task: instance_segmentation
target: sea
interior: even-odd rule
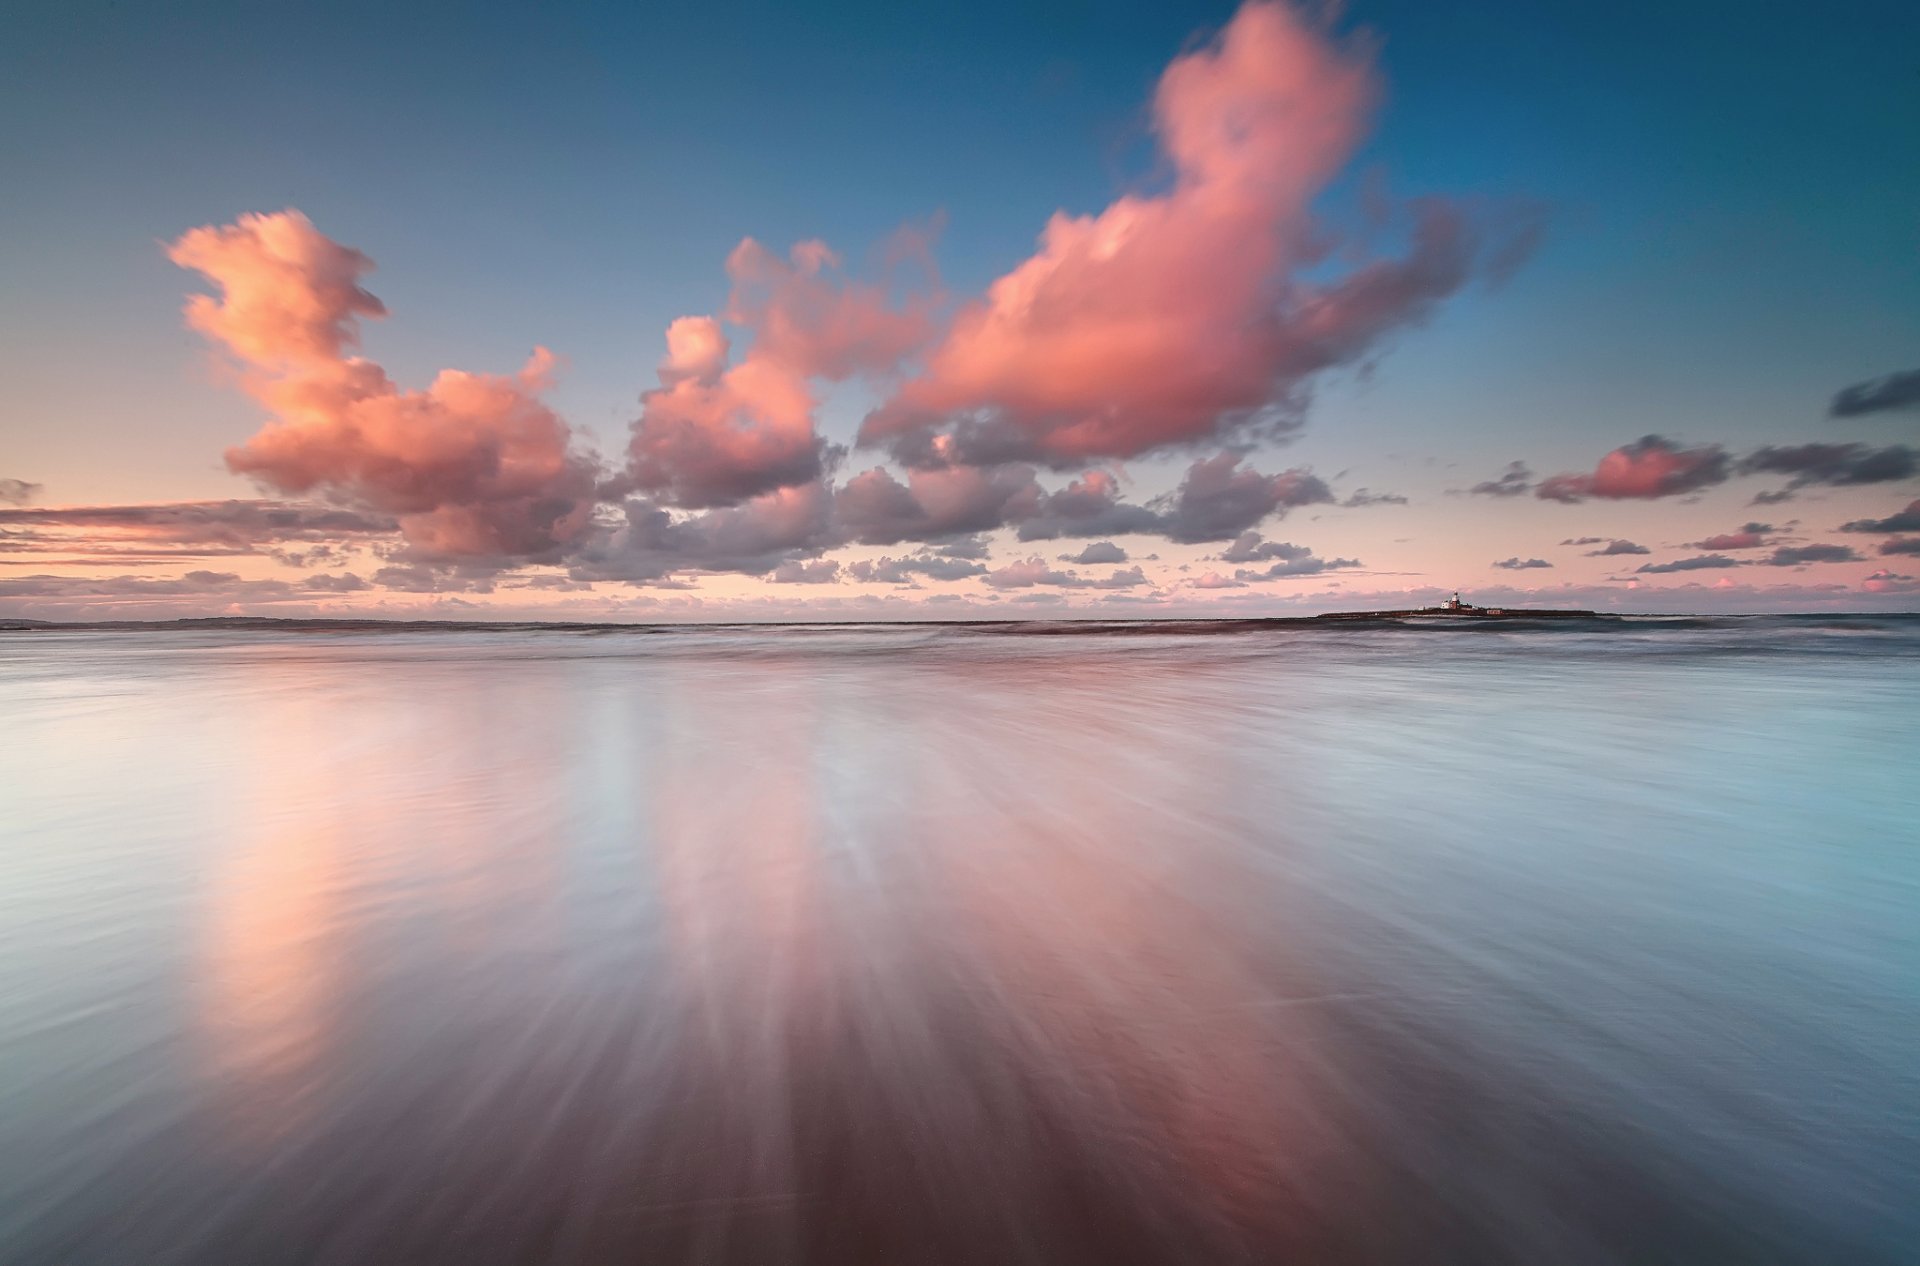
[[[1920,1261],[1920,616],[1815,617],[640,627],[231,622],[0,631],[0,1262],[25,1266],[588,1263],[1908,1263]]]

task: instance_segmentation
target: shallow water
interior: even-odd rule
[[[1820,618],[1479,627],[965,628],[44,632],[0,634],[0,1257],[8,1263],[1031,1262],[1912,1262],[1920,1224],[1920,618]]]

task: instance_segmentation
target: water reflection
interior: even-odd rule
[[[1025,639],[905,632],[606,639],[556,634],[86,641],[0,654],[0,678],[28,700],[1,768],[23,800],[21,847],[75,868],[59,881],[15,870],[26,938],[0,962],[0,1108],[45,1162],[1,1170],[0,1257],[25,1262],[912,1262],[1896,1260],[1919,1226],[1900,1192],[1920,1161],[1920,1101],[1907,1070],[1916,1025],[1912,791],[1883,762],[1913,748],[1917,638],[1876,642],[1847,660],[1816,637],[1684,657],[1675,642],[1398,644],[1371,635]],[[1823,782],[1817,803],[1801,790],[1815,733]],[[1767,664],[1764,707],[1755,703],[1748,649]]]

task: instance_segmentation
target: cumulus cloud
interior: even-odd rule
[[[1013,526],[1022,542],[1068,537],[1103,538],[1127,534],[1151,534],[1186,543],[1228,540],[1269,517],[1283,517],[1291,508],[1334,501],[1328,485],[1306,468],[1296,468],[1269,475],[1243,465],[1239,454],[1224,453],[1192,462],[1174,491],[1145,505],[1124,501],[1118,478],[1106,470],[1092,470],[1051,493],[1042,489],[1031,466],[1013,463],[990,467],[954,465],[908,469],[904,483],[885,468],[875,467],[852,478],[835,496],[837,524],[849,540],[885,546],[907,540],[935,541]]]
[[[1689,543],[1689,547],[1715,552],[1761,548],[1769,543],[1769,539],[1774,530],[1773,525],[1759,522],[1749,522],[1737,531],[1710,536],[1698,542]]]
[[[1270,432],[1294,425],[1307,384],[1318,371],[1364,357],[1391,331],[1419,321],[1469,279],[1488,247],[1488,232],[1457,207],[1431,199],[1413,205],[1409,250],[1400,258],[1378,259],[1330,281],[1306,275],[1329,256],[1325,230],[1312,222],[1310,205],[1360,144],[1378,90],[1368,46],[1336,40],[1322,25],[1289,5],[1255,0],[1243,6],[1215,40],[1175,60],[1161,77],[1152,106],[1153,128],[1173,174],[1166,192],[1122,196],[1097,215],[1054,214],[1032,256],[993,283],[983,299],[962,306],[923,367],[862,424],[861,442],[890,445],[907,461],[936,433],[952,438],[954,459],[987,464],[1018,458],[1063,467],[1102,457],[1128,457],[1236,434]]]
[[[1616,499],[1651,499],[1687,493],[1725,481],[1731,474],[1731,458],[1718,444],[1687,448],[1658,435],[1649,435],[1606,454],[1590,474],[1564,473],[1542,480],[1534,490],[1537,497],[1571,504],[1591,498]]]
[[[791,584],[825,584],[838,582],[841,563],[831,559],[803,560],[791,559],[778,565],[768,575],[768,580],[774,583]]]
[[[1697,570],[1720,569],[1742,566],[1742,561],[1722,555],[1711,554],[1680,559],[1658,564],[1645,564],[1636,569],[1636,574],[1665,574]]]
[[[1788,475],[1787,492],[1811,485],[1850,486],[1904,480],[1920,474],[1920,450],[1899,444],[1876,448],[1860,443],[1816,444],[1763,447],[1743,457],[1738,467],[1741,474],[1771,473]]]
[[[1340,503],[1343,507],[1354,508],[1362,508],[1380,505],[1409,505],[1409,498],[1398,494],[1384,493],[1374,493],[1363,487],[1356,490]]]
[[[1143,570],[1139,565],[1128,568],[1117,568],[1104,577],[1090,580],[1087,586],[1094,589],[1109,590],[1129,589],[1147,586],[1151,583],[1144,574]]]
[[[987,570],[983,563],[970,559],[947,557],[937,553],[924,553],[919,555],[900,557],[883,556],[875,560],[859,560],[848,565],[846,571],[853,579],[864,582],[905,585],[917,583],[919,577],[942,582],[983,575]]]
[[[1884,556],[1905,556],[1920,555],[1920,537],[1890,539],[1881,543],[1877,552]]]
[[[1865,519],[1851,521],[1841,526],[1840,531],[1862,533],[1890,533],[1912,531],[1920,531],[1920,500],[1915,500],[1902,509],[1883,519]]]
[[[549,557],[580,536],[592,515],[596,468],[575,446],[570,429],[538,399],[550,384],[554,357],[538,348],[518,373],[502,376],[443,370],[424,391],[400,389],[376,363],[355,355],[361,319],[385,315],[383,304],[359,284],[373,262],[362,253],[328,239],[297,211],[288,210],[190,230],[168,248],[171,260],[206,276],[220,294],[193,296],[186,308],[188,323],[227,349],[244,370],[243,383],[274,415],[264,430],[226,454],[228,468],[284,493],[321,494],[353,507],[395,516],[410,546],[422,556]]]
[[[1082,565],[1109,564],[1118,564],[1128,561],[1127,552],[1115,543],[1103,540],[1089,543],[1076,555],[1062,555],[1061,561]]]
[[[709,316],[684,316],[669,325],[667,355],[659,367],[660,387],[645,394],[629,447],[628,474],[632,487],[675,506],[698,508],[735,504],[752,496],[813,481],[821,477],[829,448],[815,430],[815,380],[840,381],[862,373],[884,373],[928,337],[930,318],[925,300],[894,308],[881,288],[844,281],[835,276],[840,260],[822,242],[802,242],[784,260],[749,238],[730,254],[726,267],[733,285],[726,320],[750,334],[751,345],[737,363],[730,363],[732,343],[720,319]]]
[[[1626,539],[1614,539],[1606,542],[1602,549],[1587,551],[1586,557],[1606,557],[1632,555],[1647,555],[1651,553],[1648,547]]]
[[[574,580],[609,580],[658,585],[676,572],[688,570],[760,575],[798,557],[816,554],[836,540],[832,525],[833,497],[824,485],[818,482],[762,494],[738,505],[679,515],[643,499],[632,498],[623,505],[621,521],[601,526],[574,550],[568,573]]]
[[[947,558],[977,560],[987,559],[991,551],[991,542],[983,535],[976,534],[948,540],[934,548],[933,552]]]
[[[1816,563],[1860,561],[1861,556],[1849,546],[1834,544],[1812,544],[1804,546],[1783,546],[1778,548],[1768,557],[1762,561],[1767,565],[1780,567]]]
[[[1347,558],[1321,559],[1309,549],[1286,545],[1284,554],[1270,554],[1266,557],[1277,559],[1264,568],[1236,568],[1235,579],[1245,582],[1313,576],[1334,570],[1358,568],[1362,565],[1359,560]]]
[[[1055,569],[1036,555],[987,572],[981,577],[984,583],[998,590],[1027,589],[1046,587],[1065,589],[1122,590],[1148,586],[1150,582],[1139,566],[1114,570],[1105,577],[1086,577],[1077,572]]]
[[[1222,561],[1231,563],[1292,562],[1313,559],[1314,555],[1312,548],[1288,542],[1265,540],[1259,532],[1247,531],[1238,536],[1219,556]],[[1348,560],[1341,560],[1342,565],[1358,565]]]
[[[1494,562],[1490,565],[1496,569],[1513,570],[1545,569],[1552,568],[1553,564],[1549,561],[1537,558],[1531,558],[1523,559],[1516,556]]]
[[[16,506],[26,506],[36,499],[43,490],[43,485],[15,478],[0,478],[0,504]]]
[[[1532,489],[1533,472],[1524,461],[1512,461],[1504,472],[1495,478],[1477,483],[1468,490],[1470,495],[1480,495],[1506,498],[1523,495]]]
[[[1241,458],[1230,452],[1193,462],[1175,492],[1167,498],[1161,516],[1161,530],[1171,541],[1188,543],[1230,540],[1269,517],[1284,514],[1287,510],[1307,505],[1329,503],[1334,499],[1326,483],[1302,467],[1268,475],[1240,466]]]
[[[1031,514],[1020,525],[1018,534],[1021,541],[1047,540],[1062,537],[1083,537],[1140,533],[1160,533],[1165,528],[1161,514],[1150,508],[1122,501],[1119,481],[1108,471],[1095,470],[1040,498]]]
[[[1846,387],[1836,394],[1829,407],[1829,415],[1836,418],[1860,416],[1880,412],[1920,408],[1920,369],[1894,373]]]
[[[938,541],[945,538],[970,537],[1034,515],[1044,495],[1030,467],[1009,465],[991,468],[960,466],[909,470],[904,484],[885,468],[875,467],[853,477],[835,494],[834,507],[839,525],[850,540],[872,545],[890,545],[905,541]]]
[[[496,577],[490,572],[475,574],[463,573],[457,569],[412,563],[386,566],[374,571],[372,584],[382,589],[418,594],[492,593],[496,585]]]
[[[1012,562],[986,573],[982,578],[986,584],[997,589],[1024,589],[1039,586],[1070,588],[1083,587],[1084,581],[1076,573],[1055,569],[1037,555],[1026,559]]]

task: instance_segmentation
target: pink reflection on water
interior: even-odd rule
[[[237,838],[209,881],[198,1020],[204,1050],[231,1143],[245,1150],[263,1152],[310,1119],[316,1108],[316,1082],[334,1037],[334,1009],[340,997],[342,902],[348,864],[337,809],[352,802],[350,787],[330,778],[331,770],[315,764],[313,745],[325,720],[326,706],[296,692],[280,694],[248,718],[254,731],[243,746],[244,771],[236,778],[232,817]]]

